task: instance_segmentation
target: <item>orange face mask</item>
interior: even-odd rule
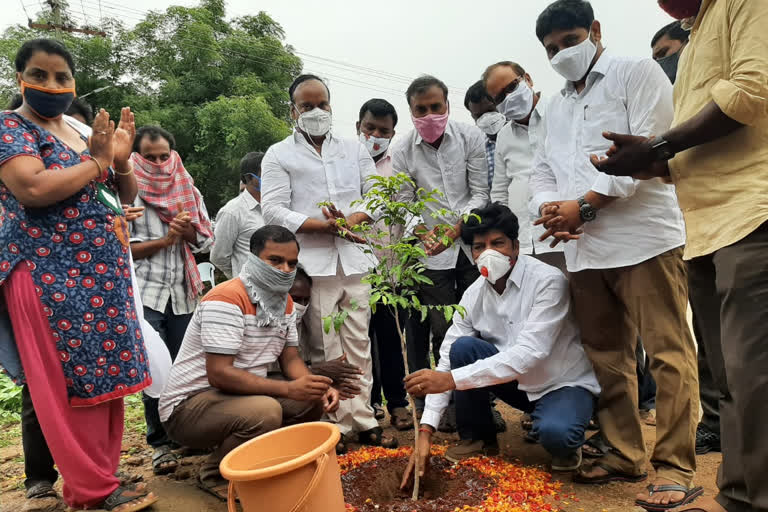
[[[44,119],[51,120],[59,117],[65,113],[70,107],[76,96],[75,88],[51,89],[27,83],[21,80],[21,92],[25,102],[37,115]]]

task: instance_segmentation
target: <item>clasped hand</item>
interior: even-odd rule
[[[541,217],[534,222],[534,225],[543,225],[547,230],[538,240],[543,241],[550,237],[554,239],[550,245],[553,248],[561,242],[566,243],[572,240],[578,240],[583,233],[581,216],[578,201],[574,200],[568,200],[566,201],[556,201],[543,204],[540,209]]]

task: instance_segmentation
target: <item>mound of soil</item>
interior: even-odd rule
[[[430,471],[421,479],[420,488],[421,498],[416,502],[411,500],[412,488],[400,491],[399,487],[408,459],[404,457],[380,458],[363,464],[341,476],[346,502],[360,512],[410,512],[414,510],[434,512],[451,512],[466,505],[477,505],[483,501],[494,484],[492,479],[469,467],[453,467],[451,462],[441,457],[432,457]]]

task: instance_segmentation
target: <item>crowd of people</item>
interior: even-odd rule
[[[401,485],[427,470],[434,431],[458,432],[460,442],[444,453],[450,461],[500,453],[497,435],[507,427],[495,404],[499,400],[523,412],[524,435],[550,452],[552,471],[570,471],[576,483],[639,482],[648,479],[641,410],[656,409],[656,442],[650,458],[655,477],[634,502],[649,511],[768,512],[768,440],[765,435],[768,353],[764,348],[768,308],[768,41],[761,32],[768,22],[768,5],[756,0],[658,0],[658,5],[677,20],[652,36],[650,59],[616,55],[603,44],[600,22],[586,0],[557,0],[540,13],[534,29],[553,68],[566,80],[560,93],[543,98],[522,64],[511,60],[490,64],[467,92],[464,104],[476,125],[452,120],[446,84],[429,74],[415,79],[405,93],[414,130],[396,137],[398,113],[388,101],[374,98],[361,105],[355,140],[337,136],[332,129],[331,91],[320,77],[303,73],[288,89],[293,133],[264,152],[249,152],[240,160],[241,191],[211,219],[170,133],[157,125],[137,128],[130,107],[123,108],[118,121],[76,98],[76,64],[62,43],[45,38],[25,42],[14,60],[20,96],[0,116],[0,364],[23,389],[22,427],[28,510],[50,510],[60,503],[53,485],[61,473],[64,502],[71,507],[133,512],[159,500],[144,483],[119,468],[125,396],[147,390],[153,380],[145,340],[159,335],[173,362],[161,393],[143,396],[153,473],[161,475],[177,471],[180,447],[207,454],[197,477],[199,488],[225,500],[228,488],[218,469],[223,457],[240,444],[282,426],[321,419],[337,424],[342,434],[336,452],[345,453],[350,442],[393,448],[399,441],[379,423],[387,417],[396,430],[418,427],[418,437]],[[421,305],[462,305],[450,322],[435,308],[424,319],[369,310],[370,287],[363,279],[372,269],[352,228],[382,221],[359,200],[373,187],[372,177],[403,173],[420,189],[439,191],[418,224],[407,228],[423,243],[427,281],[416,290]],[[695,484],[696,454],[722,450],[718,495],[707,499]],[[228,279],[205,294],[197,260],[204,253]],[[345,310],[340,329],[323,329],[324,319]],[[407,377],[397,324],[407,329]],[[399,198],[412,201],[415,192],[405,187]],[[689,304],[693,313],[693,337],[686,318]]]

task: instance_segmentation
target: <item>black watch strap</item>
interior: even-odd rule
[[[651,141],[651,147],[656,161],[666,161],[671,159],[675,156],[675,152],[668,141],[662,137],[657,137]]]

